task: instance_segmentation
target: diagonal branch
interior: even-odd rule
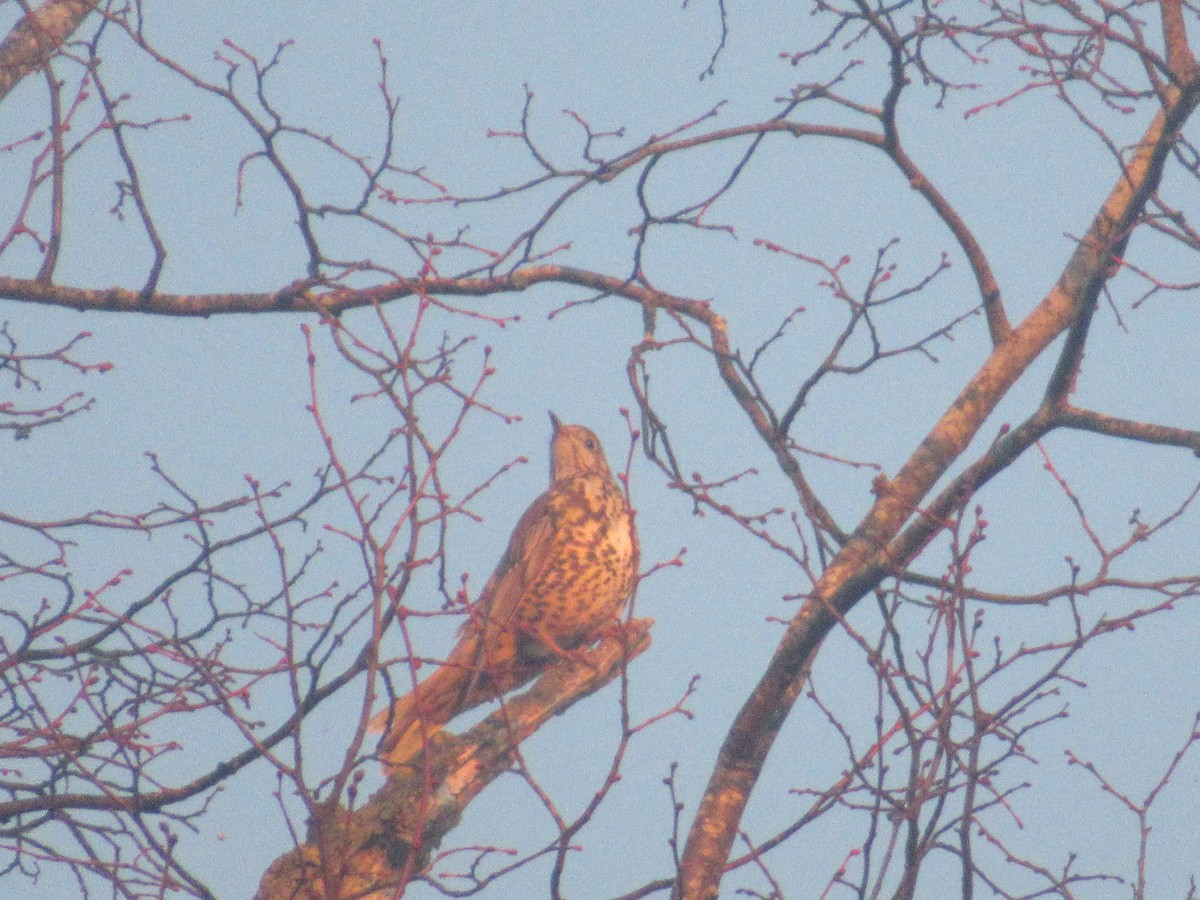
[[[466,807],[497,777],[510,770],[515,746],[549,720],[618,677],[630,661],[649,647],[651,619],[638,619],[603,641],[585,659],[554,666],[526,692],[506,701],[503,707],[459,737],[434,739],[421,767],[396,769],[382,788],[359,809],[325,808],[313,817],[305,844],[277,859],[266,872],[256,895],[257,900],[322,900],[328,896],[386,899],[399,896],[412,876],[421,870],[444,837],[457,825]]]
[[[1184,91],[1170,89],[1166,106],[1158,112],[1051,292],[988,358],[880,496],[791,622],[762,678],[741,709],[725,741],[689,835],[674,896],[694,900],[717,898],[721,878],[748,799],[781,726],[805,683],[819,647],[834,624],[890,571],[912,560],[891,558],[887,549],[931,489],[974,438],[981,426],[1019,377],[1065,331],[1073,327],[1093,307],[1147,201],[1159,183],[1165,161],[1184,122],[1200,100],[1200,87],[1193,83]]]
[[[23,78],[46,65],[55,51],[62,45],[96,7],[99,0],[46,0],[38,10],[30,10],[11,30],[0,45],[0,99],[4,98]]]

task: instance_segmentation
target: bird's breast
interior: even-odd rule
[[[520,613],[523,627],[553,638],[562,647],[571,647],[585,641],[618,616],[631,590],[635,555],[632,518],[620,489],[607,477],[574,478],[569,485],[558,486],[551,509],[554,522],[553,547],[544,566],[530,584]]]

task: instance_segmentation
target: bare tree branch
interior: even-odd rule
[[[98,0],[46,0],[35,11],[24,4],[27,12],[0,44],[0,99],[4,98],[23,78],[45,66],[59,47],[70,37],[88,15],[98,7]]]

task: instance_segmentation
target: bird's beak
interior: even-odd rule
[[[552,424],[553,430],[556,434],[562,426],[562,424],[558,417],[551,411],[549,414],[550,419]]]

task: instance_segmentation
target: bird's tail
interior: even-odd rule
[[[371,718],[370,727],[373,731],[388,730],[380,748],[388,763],[395,765],[407,762],[423,749],[426,742],[454,717],[473,677],[473,673],[468,669],[450,666],[441,666],[427,679],[419,684],[412,692],[395,700],[390,709],[385,709]]]
[[[424,748],[428,740],[456,715],[469,707],[468,694],[474,693],[472,684],[478,680],[476,668],[467,663],[473,652],[460,644],[447,662],[440,666],[411,692],[395,700],[390,708],[382,710],[369,721],[370,731],[388,731],[381,744],[382,755],[388,764],[398,765],[408,762]]]

